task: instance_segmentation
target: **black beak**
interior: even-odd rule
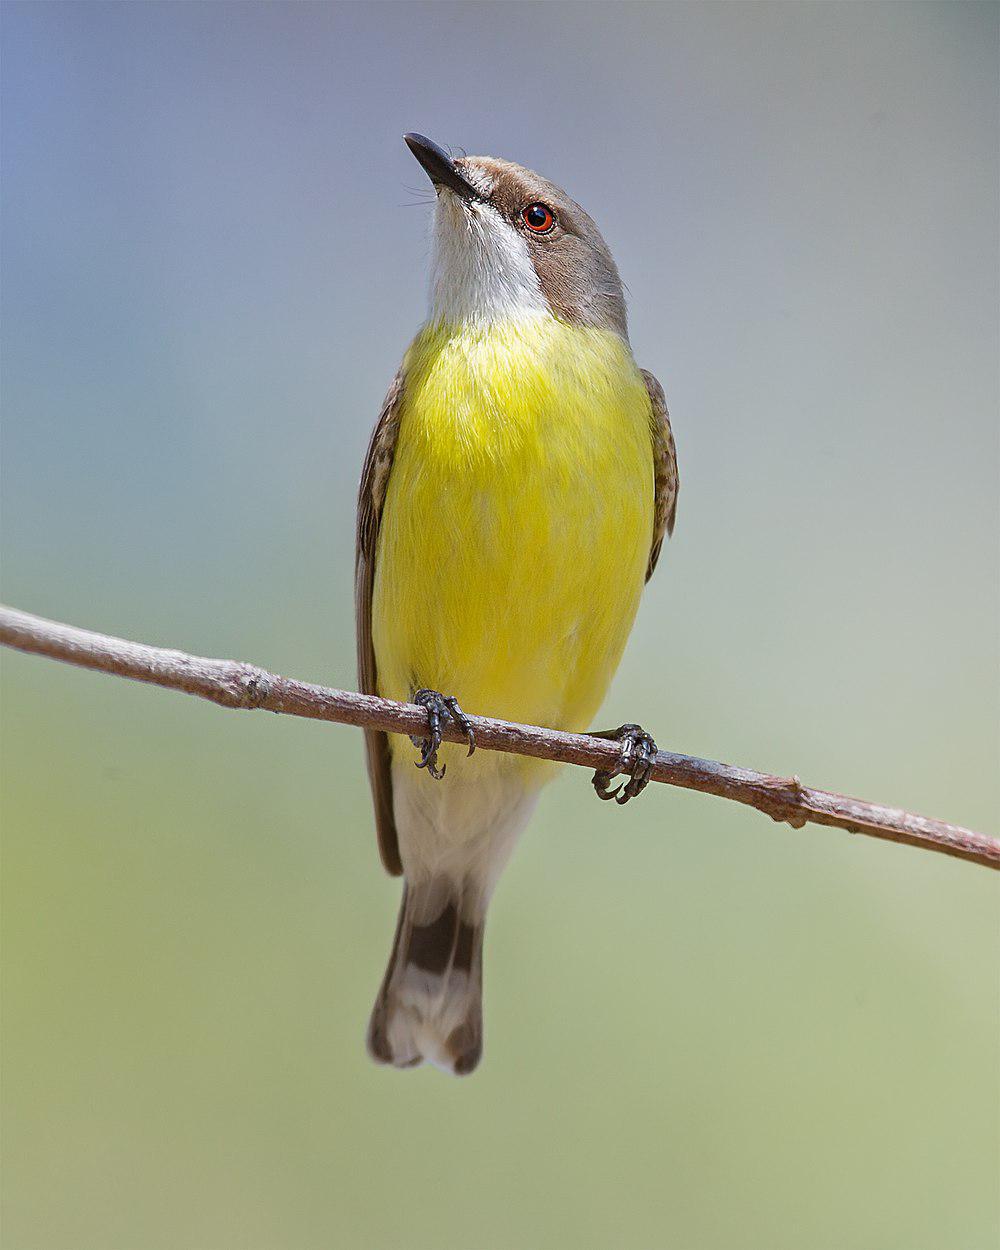
[[[408,133],[403,136],[405,142],[428,176],[435,187],[446,187],[465,200],[484,200],[483,195],[472,183],[468,181],[445,151],[431,140],[417,133]]]

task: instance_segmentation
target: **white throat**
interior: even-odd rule
[[[430,297],[430,319],[451,324],[479,321],[486,322],[532,315],[551,315],[524,241],[514,226],[490,205],[479,201],[463,202],[452,192],[444,189],[438,196],[434,220],[434,245]]]

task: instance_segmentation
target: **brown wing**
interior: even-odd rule
[[[673,532],[679,483],[675,446],[663,389],[653,374],[646,370],[641,370],[651,402],[654,462],[654,517],[653,538],[646,575],[647,582],[656,566],[664,538]]]
[[[355,586],[356,625],[360,690],[367,694],[378,694],[376,663],[372,638],[372,603],[377,537],[398,434],[402,378],[398,372],[388,391],[369,445],[362,473],[358,499]],[[367,728],[364,732],[367,765],[373,798],[379,850],[384,867],[392,875],[400,875],[402,870],[393,810],[390,752],[387,734]]]

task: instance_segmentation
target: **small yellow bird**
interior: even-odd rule
[[[591,218],[558,187],[519,165],[490,157],[453,158],[423,135],[403,137],[437,189],[430,316],[412,343],[387,394],[363,467],[358,509],[356,599],[361,690],[426,707],[429,727],[415,762],[404,738],[366,730],[366,750],[381,858],[388,872],[406,878],[394,944],[368,1030],[368,1052],[378,1061],[408,1068],[426,1060],[456,1075],[473,1071],[482,1052],[482,946],[485,911],[498,879],[554,765],[475,748],[462,706],[481,714],[570,731],[588,728],[620,660],[642,592],[673,524],[678,482],[673,440],[662,388],[631,356],[621,280],[610,252]],[[627,801],[647,782],[656,744],[638,726],[611,731],[623,742],[619,768],[593,777],[600,797]],[[467,732],[468,748],[441,743],[440,725],[450,718]],[[631,774],[615,791],[608,786],[618,773]]]

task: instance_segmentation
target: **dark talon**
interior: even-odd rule
[[[626,724],[613,731],[606,731],[593,736],[617,739],[621,744],[620,756],[614,767],[606,770],[597,770],[591,780],[598,796],[605,800],[613,799],[619,804],[624,804],[644,790],[651,778],[657,752],[656,741],[638,725]],[[618,775],[630,773],[628,780],[614,789],[610,789],[610,784]]]
[[[455,696],[450,696],[444,700],[451,718],[465,734],[468,745],[467,756],[471,756],[476,748],[475,736],[470,722],[461,709]]]
[[[468,756],[475,751],[475,739],[473,729],[454,696],[445,696],[434,690],[423,688],[415,692],[412,701],[426,710],[428,718],[428,736],[424,738],[411,736],[411,742],[421,750],[421,759],[415,763],[418,768],[426,768],[432,777],[439,781],[445,775],[446,765],[438,767],[437,753],[442,741],[441,725],[451,719],[465,734],[469,747]]]

